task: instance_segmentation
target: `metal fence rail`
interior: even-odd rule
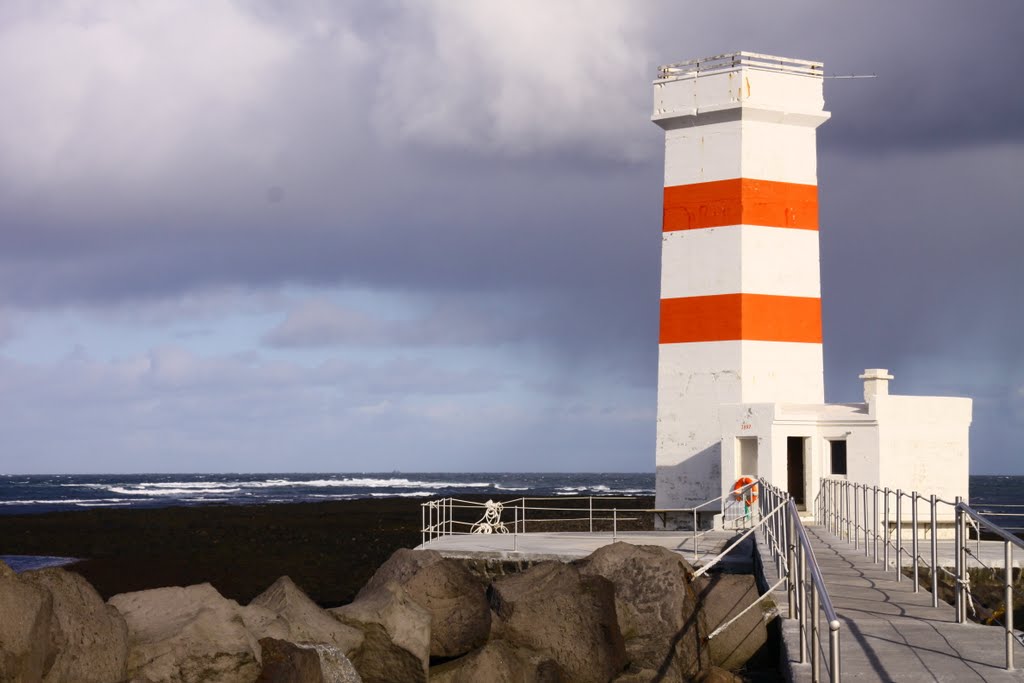
[[[421,542],[426,543],[439,537],[464,534],[508,534],[512,536],[513,549],[518,549],[518,535],[531,532],[581,531],[588,533],[610,533],[613,539],[618,537],[620,523],[638,521],[642,516],[666,518],[670,515],[689,517],[694,546],[694,559],[698,557],[698,540],[713,529],[699,529],[699,515],[710,512],[720,514],[723,527],[733,529],[750,528],[758,520],[759,508],[751,502],[750,492],[756,493],[759,482],[755,481],[736,490],[689,508],[649,508],[636,506],[637,496],[591,496],[523,497],[499,501],[473,501],[450,497],[427,501],[421,504]]]
[[[866,485],[841,479],[822,479],[817,500],[817,518],[833,534],[859,548],[863,543],[864,553],[875,562],[882,562],[884,571],[895,570],[895,581],[902,581],[904,566],[909,570],[914,592],[919,592],[921,564],[928,566],[933,607],[939,607],[939,572],[949,575],[953,588],[953,606],[957,623],[967,623],[969,609],[976,612],[975,605],[979,598],[970,588],[970,563],[992,570],[981,558],[981,533],[982,529],[1003,543],[1003,619],[999,623],[1005,631],[1006,669],[1014,669],[1013,641],[1024,643],[1013,627],[1013,546],[1024,548],[1024,542],[1012,533],[1017,527],[1002,527],[990,518],[1024,516],[1013,506],[988,506],[984,512],[971,507],[958,497],[951,501],[913,491]],[[938,554],[938,534],[940,526],[953,528],[953,571],[941,565]],[[927,560],[921,550],[922,540],[928,544]],[[910,520],[906,519],[906,505],[910,507]],[[922,508],[926,510],[924,520],[920,513]],[[909,556],[909,566],[905,565],[905,556]]]

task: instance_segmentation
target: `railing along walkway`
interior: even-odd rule
[[[914,593],[910,581],[896,582],[893,572],[887,572],[851,544],[841,540],[820,526],[808,525],[806,529],[831,599],[843,625],[842,674],[844,680],[875,681],[1024,681],[1024,671],[1006,671],[1002,645],[1003,632],[1000,628],[969,623],[957,625],[953,608],[944,602],[937,608],[932,607],[930,592]],[[810,672],[807,666],[793,665],[794,681],[810,680]],[[1018,643],[1015,650],[1018,656],[1024,651]]]

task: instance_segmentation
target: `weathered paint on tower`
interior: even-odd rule
[[[654,86],[654,121],[666,131],[657,428],[657,508],[691,507],[720,495],[721,439],[719,408],[722,404],[782,402],[820,404],[824,402],[821,324],[816,157],[816,128],[830,117],[824,109],[821,63],[739,52],[662,67]],[[668,523],[668,527],[686,522],[687,515]]]

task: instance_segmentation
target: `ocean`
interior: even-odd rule
[[[394,473],[333,473],[64,475],[0,475],[0,514],[25,514],[105,507],[140,508],[185,505],[226,505],[267,504],[396,497],[423,499],[471,494],[491,495],[495,497],[595,495],[654,495],[654,474],[648,473]]]
[[[653,473],[391,473],[167,474],[93,475],[0,475],[0,516],[102,508],[146,508],[179,506],[273,504],[371,498],[408,498],[413,506],[417,500],[479,493],[498,499],[582,495],[653,496],[656,479]],[[1018,533],[1024,532],[1024,504],[1020,503],[1024,476],[970,476],[970,502],[977,510],[1002,515],[991,519]],[[19,571],[68,563],[70,558],[0,555],[1,559]]]
[[[654,473],[393,473],[152,474],[94,475],[0,475],[0,514],[28,514],[104,507],[145,508],[184,505],[231,505],[309,502],[366,498],[401,498],[422,499],[470,494],[490,495],[495,497],[597,495],[642,496],[655,495]],[[970,502],[979,510],[1008,509],[1021,502],[1024,476],[975,475],[970,477]]]

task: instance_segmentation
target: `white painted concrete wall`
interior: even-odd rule
[[[698,296],[738,292],[806,297],[820,297],[819,239],[817,231],[744,225],[735,225],[695,230],[682,230],[663,233],[661,294],[663,298]]]

